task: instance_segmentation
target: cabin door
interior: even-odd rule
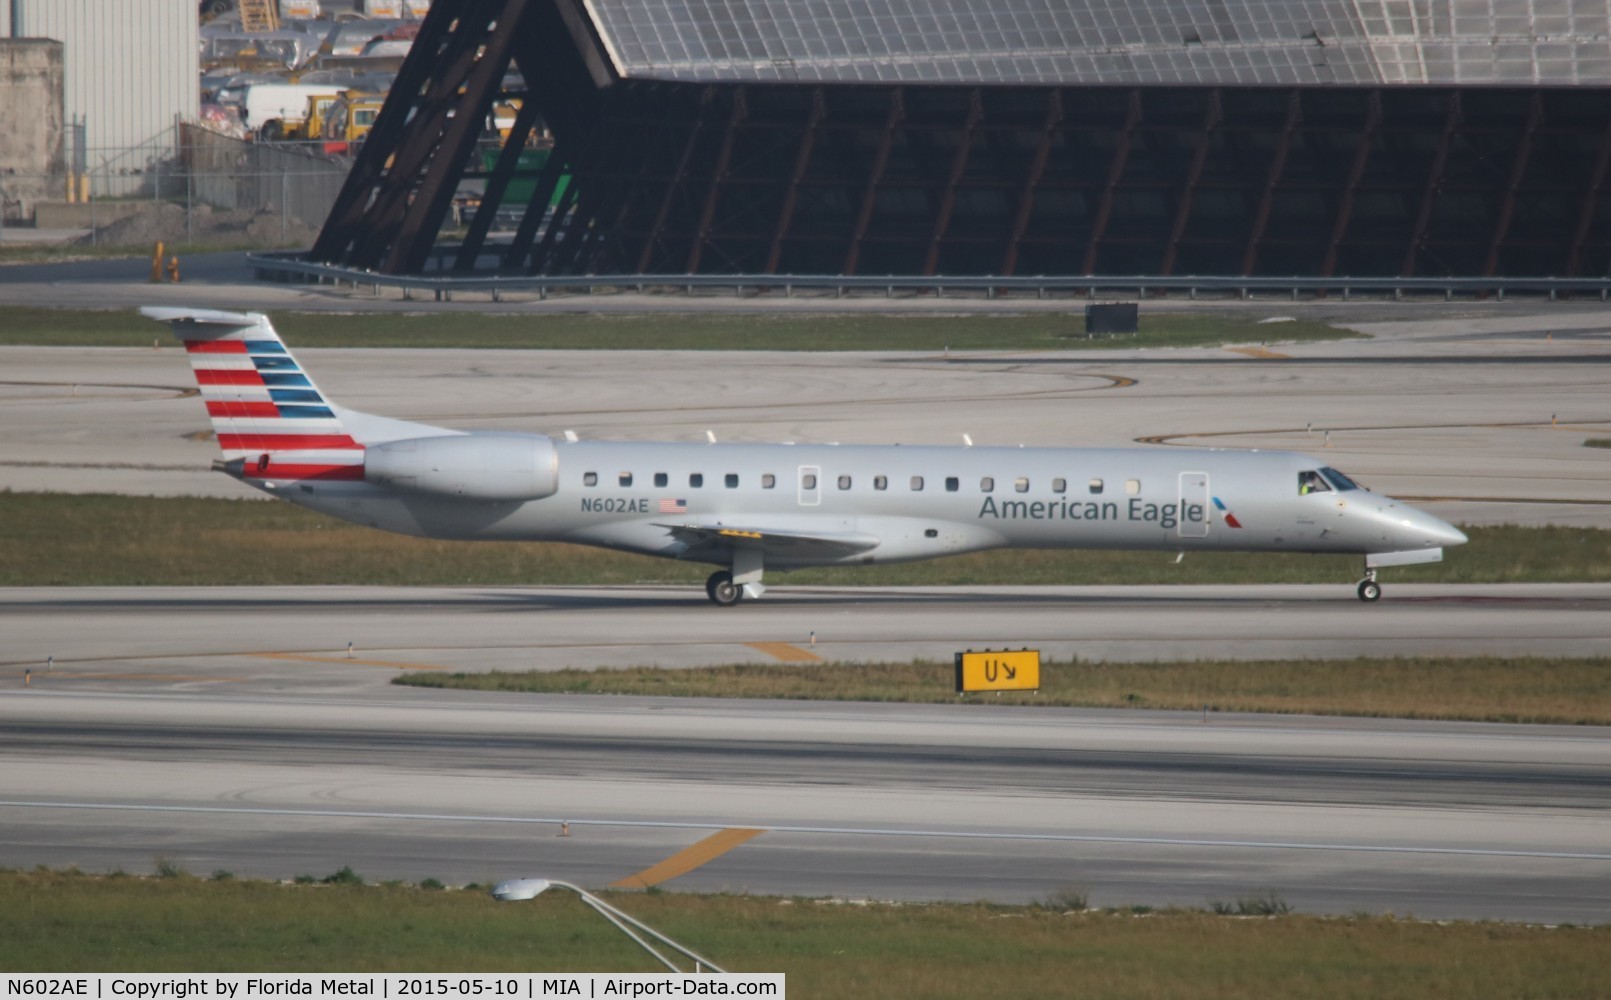
[[[820,484],[821,470],[819,466],[807,466],[803,465],[798,468],[798,503],[802,506],[818,506],[821,501],[821,488]]]
[[[1178,533],[1180,537],[1206,537],[1209,532],[1210,506],[1209,479],[1207,472],[1182,472],[1179,477],[1179,492]]]

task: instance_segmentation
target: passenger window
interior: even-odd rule
[[[837,480],[837,485],[840,490],[849,490],[852,485],[852,477],[849,475],[840,475]]]
[[[618,482],[620,487],[630,487],[633,483],[633,474],[630,472],[621,472],[618,476]]]
[[[583,478],[584,487],[595,487],[598,482],[598,474],[595,472],[585,472]]]
[[[1104,481],[1100,478],[1092,478],[1089,482],[1089,492],[1094,495],[1103,493],[1104,489]]]
[[[804,490],[814,490],[818,487],[816,474],[807,473],[801,476],[800,486]]]
[[[1019,477],[1015,480],[1014,487],[1015,491],[1019,493],[1026,493],[1029,489],[1029,481],[1027,477]]]
[[[738,474],[729,473],[725,475],[725,487],[731,489],[739,487],[739,478]]]
[[[771,489],[775,488],[776,478],[774,474],[763,474],[761,478],[761,484],[763,489]]]
[[[981,492],[989,493],[993,491],[994,487],[994,478],[986,476],[981,478],[980,483]]]
[[[1140,494],[1141,490],[1141,482],[1136,479],[1130,479],[1126,481],[1125,487],[1127,495],[1135,496]]]
[[[1065,493],[1067,489],[1067,481],[1063,478],[1054,478],[1052,481],[1052,490],[1054,493],[1061,494]]]
[[[692,473],[689,477],[689,486],[693,488],[701,488],[703,485],[703,475],[700,473]]]
[[[1307,470],[1298,473],[1298,491],[1300,495],[1308,495],[1314,493],[1332,492],[1331,488],[1316,470]]]
[[[658,472],[654,476],[654,485],[657,487],[667,487],[669,480],[668,473]]]
[[[911,491],[922,491],[924,488],[924,477],[920,476],[912,476],[910,480],[910,487]]]
[[[959,489],[959,477],[947,477],[945,481],[945,488],[947,492],[957,492]]]
[[[879,491],[883,491],[887,490],[888,484],[888,480],[886,476],[880,475],[875,477],[873,481],[874,489]]]

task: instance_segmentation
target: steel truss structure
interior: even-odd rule
[[[717,82],[627,78],[614,72],[595,24],[570,0],[438,0],[311,255],[313,260],[390,274],[421,274],[437,242],[460,180],[479,176],[487,189],[453,259],[460,274],[567,275],[691,274],[826,275],[1604,276],[1611,272],[1611,92],[1604,87],[1015,85]],[[490,237],[500,200],[520,173],[518,152],[541,121],[555,141],[513,235]],[[485,172],[471,156],[479,128],[494,100],[521,97],[520,115],[496,164]]]

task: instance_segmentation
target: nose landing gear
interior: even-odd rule
[[[1378,572],[1374,569],[1367,569],[1365,578],[1360,581],[1357,587],[1357,596],[1362,602],[1371,603],[1378,601],[1382,593],[1382,589],[1376,578]]]

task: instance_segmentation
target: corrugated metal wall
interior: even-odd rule
[[[173,155],[176,117],[195,117],[199,110],[199,38],[196,0],[20,0],[19,36],[59,39],[65,46],[65,111],[68,122],[80,117],[85,121],[89,171],[97,180],[144,173],[152,157]],[[11,35],[11,0],[0,0],[0,33]],[[127,193],[102,189],[97,194]]]

